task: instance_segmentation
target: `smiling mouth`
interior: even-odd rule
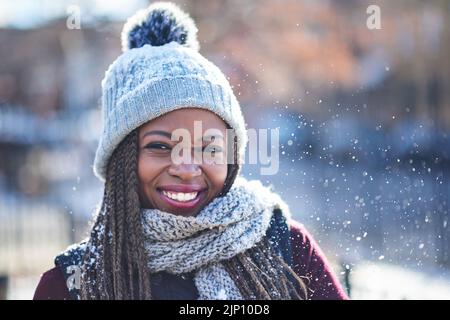
[[[175,186],[177,187],[165,188],[158,188],[158,192],[162,200],[167,204],[172,207],[179,209],[191,209],[198,205],[201,201],[206,195],[206,189],[196,188],[189,188],[181,187]]]
[[[199,192],[191,192],[187,193],[179,192],[173,192],[162,190],[162,194],[171,199],[175,201],[182,202],[187,202],[192,201],[198,197]]]

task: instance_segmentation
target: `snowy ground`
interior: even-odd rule
[[[355,267],[350,277],[351,287],[351,298],[357,300],[375,299],[376,300],[425,300],[432,299],[441,300],[446,300],[450,299],[450,276],[433,270],[426,272],[420,272],[394,265],[379,263],[375,264],[371,263],[363,263]]]

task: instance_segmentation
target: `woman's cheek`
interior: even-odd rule
[[[228,168],[227,164],[204,164],[203,169],[204,173],[208,176],[214,187],[222,189],[227,176],[227,168]]]
[[[167,160],[167,157],[155,157],[148,154],[143,153],[139,155],[138,162],[138,170],[140,179],[150,180],[156,177],[161,170],[165,167],[170,164],[170,156]]]

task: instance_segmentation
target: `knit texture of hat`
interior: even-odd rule
[[[186,108],[199,108],[211,111],[223,119],[235,132],[237,139],[237,163],[242,164],[247,140],[242,111],[229,83],[220,69],[201,55],[198,51],[199,47],[196,36],[197,29],[192,19],[172,3],[157,2],[152,4],[146,9],[139,11],[127,21],[122,32],[122,42],[123,52],[109,67],[102,82],[102,112],[103,128],[94,162],[94,173],[100,180],[105,181],[108,161],[114,150],[130,132],[147,122],[171,111]]]

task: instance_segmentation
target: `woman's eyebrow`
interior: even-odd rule
[[[171,133],[165,131],[159,130],[152,130],[154,131],[149,131],[144,134],[143,137],[143,138],[147,136],[154,135],[159,135],[164,136],[170,139],[171,139]]]

